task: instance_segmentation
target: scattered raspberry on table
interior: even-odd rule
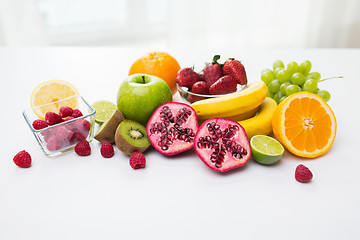
[[[134,169],[145,168],[146,162],[145,156],[140,152],[136,151],[131,154],[129,162],[131,167]]]
[[[14,156],[13,160],[16,165],[22,168],[27,168],[31,166],[32,160],[30,155],[27,151],[23,150],[24,151],[21,151]]]

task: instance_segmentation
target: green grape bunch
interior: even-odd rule
[[[273,66],[272,70],[267,68],[262,71],[261,75],[261,79],[268,87],[268,96],[274,99],[278,104],[287,97],[294,93],[305,91],[313,93],[318,95],[326,101],[330,101],[330,93],[325,90],[320,90],[318,87],[318,83],[327,79],[321,80],[321,74],[318,72],[310,72],[312,67],[311,62],[307,60],[303,62],[299,65],[295,62],[290,62],[285,69],[284,63],[280,60],[273,61]]]

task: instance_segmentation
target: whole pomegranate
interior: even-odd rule
[[[182,103],[172,102],[164,103],[156,109],[147,123],[147,135],[152,145],[156,150],[165,155],[174,155],[192,148],[194,145],[194,138],[198,128],[198,122],[196,113],[194,109],[188,105]]]
[[[245,165],[251,157],[251,147],[245,131],[239,123],[231,120],[220,118],[214,118],[206,121],[201,125],[195,137],[195,146],[194,144],[195,151],[202,161],[210,168],[218,172],[225,172],[238,167]]]

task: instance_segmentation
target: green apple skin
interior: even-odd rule
[[[134,74],[127,77],[121,84],[118,91],[117,98],[117,106],[119,110],[123,114],[125,118],[138,122],[144,125],[147,123],[153,113],[156,109],[158,107],[164,103],[172,101],[172,94],[170,89],[168,85],[165,81],[160,78],[151,75],[143,74]]]

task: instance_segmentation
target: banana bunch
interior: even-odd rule
[[[276,107],[277,109],[277,104],[275,100],[271,99],[273,98],[266,97],[265,101],[262,103],[258,112],[257,115],[254,116],[250,118],[240,121],[237,122],[241,125],[242,125],[245,130],[247,134],[248,139],[256,135],[268,135],[272,133],[272,120]]]
[[[249,84],[247,88],[241,91],[230,94],[220,97],[201,100],[196,102],[191,105],[197,113],[199,121],[202,122],[212,118],[227,118],[239,122],[244,128],[247,133],[249,139],[255,135],[262,134],[267,135],[272,132],[272,128],[271,123],[273,114],[277,105],[273,99],[267,97],[268,89],[263,81],[258,81]]]
[[[225,95],[220,97],[206,99],[195,102],[191,105],[195,110],[200,121],[203,121],[214,118],[223,118],[237,116],[241,114],[246,113],[252,110],[256,112],[254,109],[261,105],[267,95],[268,91],[266,84],[262,81],[257,81],[248,85],[246,89],[230,94]]]

